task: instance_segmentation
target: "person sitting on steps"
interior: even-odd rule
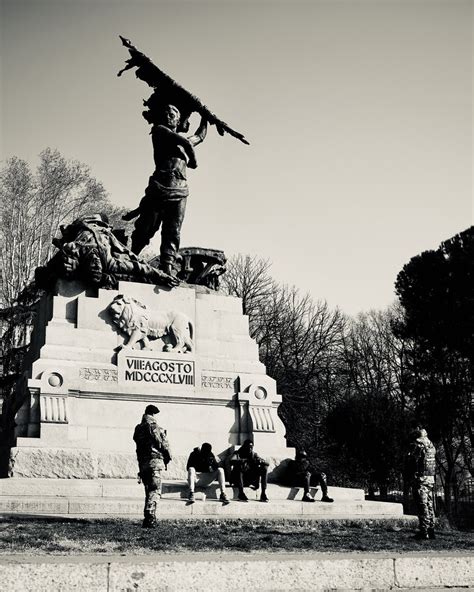
[[[243,488],[249,486],[256,490],[261,487],[260,502],[269,502],[266,494],[267,482],[267,476],[269,463],[259,456],[253,450],[254,445],[251,439],[247,439],[240,448],[232,456],[230,461],[231,465],[231,484],[239,488],[238,499],[247,503],[248,499]]]
[[[289,465],[290,481],[292,486],[297,487],[304,487],[304,492],[302,501],[307,502],[315,502],[315,500],[310,494],[310,487],[320,485],[322,493],[321,502],[333,502],[334,500],[328,496],[328,487],[326,474],[322,472],[311,471],[310,463],[306,451],[296,451],[295,460],[291,461]]]
[[[213,481],[217,480],[219,484],[221,492],[219,500],[225,505],[229,504],[230,502],[226,495],[225,488],[225,474],[223,468],[218,466],[218,462],[215,456],[212,452],[212,448],[211,444],[206,442],[200,447],[194,448],[189,457],[187,464],[189,492],[188,501],[193,504],[195,500],[194,495],[196,485],[204,488],[209,486]]]

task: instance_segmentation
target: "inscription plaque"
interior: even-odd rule
[[[194,361],[186,361],[166,359],[150,359],[137,357],[127,356],[124,362],[124,379],[126,382],[147,383],[151,383],[167,385],[190,386],[194,386],[195,382],[195,370]]]

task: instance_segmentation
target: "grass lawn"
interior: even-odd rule
[[[19,516],[0,517],[0,555],[17,553],[70,555],[89,554],[132,554],[141,555],[159,552],[279,552],[301,552],[308,551],[331,552],[382,551],[460,551],[474,550],[474,531],[464,531],[452,530],[449,526],[439,527],[436,540],[419,542],[413,539],[414,525],[401,520],[378,521],[362,520],[335,520],[314,522],[302,520],[276,520],[270,521],[251,519],[199,520],[163,520],[155,530],[141,529],[140,522],[127,519],[60,519]]]

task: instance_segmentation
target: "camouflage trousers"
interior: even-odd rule
[[[417,510],[419,521],[419,527],[421,532],[427,532],[429,529],[433,529],[435,520],[434,511],[433,488],[433,484],[429,483],[417,482],[414,486],[414,495],[417,506]]]
[[[149,513],[155,514],[157,503],[161,496],[161,486],[162,480],[161,473],[161,469],[148,466],[140,470],[141,479],[145,489],[145,501],[144,510],[145,516]]]

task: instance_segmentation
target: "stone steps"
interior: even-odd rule
[[[386,519],[403,517],[403,510],[401,504],[365,501],[363,490],[332,487],[329,494],[335,499],[334,503],[319,502],[322,493],[313,488],[312,493],[317,501],[313,503],[301,502],[302,489],[269,484],[267,491],[270,503],[259,502],[259,492],[246,488],[249,503],[237,501],[237,490],[230,487],[225,488],[231,503],[225,506],[218,501],[219,491],[217,484],[213,484],[204,491],[196,489],[196,502],[192,504],[187,503],[188,489],[186,481],[164,481],[162,485],[162,498],[159,503],[158,514],[163,517],[254,517],[326,519],[331,518],[351,518]],[[81,480],[77,479],[30,479],[13,478],[0,480],[0,513],[19,513],[64,516],[140,516],[143,511],[144,494],[143,486],[130,479]]]
[[[158,516],[174,518],[179,517],[248,517],[311,518],[316,519],[341,518],[400,518],[403,514],[402,506],[398,504],[378,502],[356,501],[346,501],[330,503],[305,503],[300,501],[272,500],[266,504],[252,499],[247,503],[234,500],[226,506],[217,500],[208,498],[204,501],[197,501],[190,505],[186,500],[178,497],[160,500],[157,511]],[[143,500],[128,498],[64,497],[53,497],[1,496],[0,501],[0,513],[12,513],[69,516],[141,516],[143,512]]]
[[[9,479],[0,479],[0,496],[17,496],[64,497],[135,498],[141,500],[143,496],[143,486],[133,479],[99,479],[95,480],[79,479],[11,478]],[[296,487],[286,487],[270,483],[267,490],[268,496],[273,500],[300,500],[303,494],[302,488]],[[187,498],[188,488],[186,481],[170,480],[163,480],[162,487],[162,498]],[[365,495],[362,489],[330,487],[330,495],[337,501],[365,501]],[[219,495],[218,484],[213,482],[205,491],[207,499],[217,499]],[[249,499],[258,499],[261,492],[246,488],[246,493]],[[318,501],[321,497],[321,490],[312,487],[311,493]],[[226,491],[229,498],[236,497],[237,491],[227,486]],[[196,499],[202,497],[201,491],[196,489]]]

